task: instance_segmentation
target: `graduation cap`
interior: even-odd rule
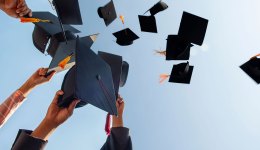
[[[91,41],[86,42],[81,39],[77,38],[76,45],[76,51],[75,55],[76,63],[67,73],[64,78],[63,84],[62,85],[62,89],[65,93],[59,98],[58,105],[61,107],[66,107],[75,99],[79,99],[82,101],[75,107],[81,107],[89,103],[90,104],[95,106],[105,111],[110,113],[112,115],[117,115],[116,100],[115,92],[114,90],[112,73],[109,65],[100,57],[96,54],[90,49]]]
[[[190,42],[198,45],[202,45],[204,40],[208,24],[208,20],[194,15],[187,12],[183,12],[182,19],[181,21],[179,30],[178,35],[182,38]]]
[[[189,60],[190,56],[190,49],[193,45],[190,43],[182,39],[177,35],[168,35],[167,41],[166,52],[166,60]]]
[[[73,66],[74,66],[75,62],[76,44],[76,38],[77,37],[73,38],[66,43],[65,41],[61,42],[55,42],[54,46],[53,47],[54,50],[52,50],[53,52],[53,58],[49,66],[49,70],[48,70],[47,74],[52,72],[53,71],[60,72],[64,70],[69,69]],[[99,34],[95,34],[93,35],[82,37],[80,39],[81,41],[89,43],[89,45],[88,45],[90,48],[95,41],[98,35]]]
[[[150,11],[150,14],[153,16],[162,11],[166,10],[168,7],[168,6],[165,2],[161,2],[163,1],[161,0],[157,3],[147,11],[144,13],[148,13],[146,12]]]
[[[139,39],[139,37],[132,31],[128,28],[124,29],[120,31],[113,33],[113,35],[117,38],[116,43],[122,46],[127,46],[133,44],[133,41],[137,39]]]
[[[103,18],[106,25],[107,26],[111,24],[117,17],[116,11],[115,8],[113,1],[114,0],[112,0],[104,6],[103,7],[99,7],[98,10],[98,14],[100,18]]]
[[[49,12],[33,12],[33,18],[38,18],[46,20],[50,20],[52,22],[46,23],[47,22],[42,22],[34,23],[35,25],[34,30],[32,36],[33,42],[35,46],[40,52],[45,53],[46,48],[50,39],[54,36],[59,37],[60,42],[61,41],[65,41],[64,37],[63,36],[62,30],[60,29],[59,22],[58,18],[54,15]],[[69,35],[76,33],[79,33],[80,31],[73,27],[69,25],[64,25],[64,34],[68,36]],[[70,37],[67,38],[70,39]]]
[[[188,84],[190,83],[193,70],[194,67],[189,65],[189,62],[185,63],[181,63],[177,65],[174,65],[172,69],[171,76],[170,74],[169,82],[177,83],[181,83]]]
[[[117,96],[119,91],[119,87],[123,87],[125,84],[127,79],[129,68],[129,64],[123,60],[122,56],[120,56],[112,54],[99,51],[98,54],[104,61],[106,61],[109,65],[111,69],[114,83],[115,95]]]
[[[145,16],[139,15],[138,18],[139,16],[139,21],[141,29],[141,31],[146,32],[157,33],[157,28],[155,16]]]
[[[253,57],[248,61],[239,67],[246,73],[246,74],[252,78],[255,82],[259,84],[260,82],[260,59],[256,57],[258,56],[260,55],[258,55],[254,57]]]
[[[57,13],[58,17],[60,20],[61,24],[66,24],[81,25],[83,24],[82,21],[80,9],[78,0],[52,0],[52,4],[53,4]]]

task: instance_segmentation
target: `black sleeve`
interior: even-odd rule
[[[14,142],[12,146],[12,149],[10,150],[43,150],[45,146],[47,143],[47,141],[46,141],[32,137],[31,135],[32,131],[26,130],[19,130],[19,131]]]
[[[117,127],[119,128],[113,128],[112,127],[111,132],[106,141],[106,142],[101,149],[102,150],[132,150],[132,143],[131,138],[129,134],[129,129],[127,128],[121,127]]]

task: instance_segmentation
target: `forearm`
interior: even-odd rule
[[[37,86],[31,83],[27,80],[19,89],[24,95],[26,98],[32,90]]]
[[[51,134],[55,131],[56,127],[55,126],[51,124],[51,122],[44,119],[43,120],[37,128],[32,132],[31,136],[35,137],[36,138],[43,139],[41,140],[47,141]]]

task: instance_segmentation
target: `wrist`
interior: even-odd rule
[[[47,141],[50,135],[55,131],[56,127],[57,126],[55,126],[49,121],[45,119],[43,119],[43,120],[40,124],[33,132],[31,135],[32,136],[36,138],[37,138]]]
[[[27,81],[18,89],[25,95],[23,96],[27,97],[31,90],[37,86],[33,84],[28,81]]]
[[[117,115],[119,116],[113,116],[112,120],[113,118],[113,120],[112,123],[113,121],[112,126],[113,127],[123,127],[123,119],[122,115]]]

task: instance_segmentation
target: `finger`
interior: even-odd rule
[[[26,2],[23,0],[19,0],[17,7],[18,8],[20,8],[26,5]]]
[[[29,17],[32,17],[32,10],[30,8]]]
[[[59,97],[65,93],[61,90],[60,90],[58,91],[57,91],[53,100],[52,103],[53,104],[57,105]]]
[[[27,9],[19,14],[20,17],[27,15],[30,11],[31,10],[27,8]]]
[[[81,100],[75,100],[69,105],[68,110],[69,114],[72,115],[74,110],[76,106],[80,101]]]
[[[26,6],[21,6],[23,7],[18,7],[20,8],[16,9],[16,13],[20,13],[25,11],[29,8]]]
[[[38,72],[38,75],[43,76],[47,73],[48,69],[46,68],[40,68]]]
[[[56,71],[52,71],[47,77],[47,81],[50,81],[56,73]]]

